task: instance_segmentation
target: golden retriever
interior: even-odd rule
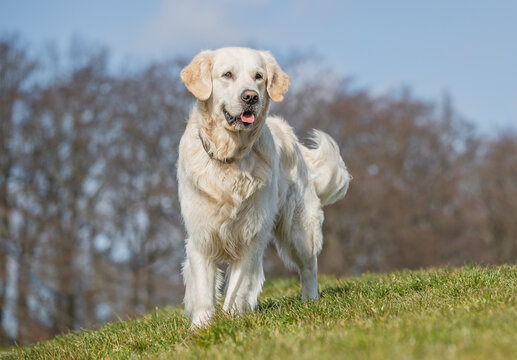
[[[310,148],[301,144],[288,124],[279,117],[268,116],[270,101],[282,101],[291,81],[269,52],[242,48],[222,48],[214,51],[201,51],[181,72],[182,81],[197,100],[192,109],[179,146],[178,173],[179,195],[182,214],[188,235],[183,273],[186,289],[184,301],[185,311],[191,318],[193,328],[206,325],[214,313],[222,279],[216,261],[228,263],[223,311],[233,314],[254,309],[264,280],[262,261],[264,251],[270,241],[274,240],[278,252],[288,267],[297,269],[302,283],[302,299],[318,299],[317,268],[317,257],[322,247],[323,206],[335,202],[345,195],[351,178],[341,157],[337,144],[325,133],[315,130],[312,135],[314,146]]]

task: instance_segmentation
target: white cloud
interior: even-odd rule
[[[212,48],[240,44],[250,41],[248,36],[250,32],[237,25],[242,21],[243,14],[233,12],[235,0],[210,1],[205,0],[177,1],[162,0],[157,13],[138,30],[133,44],[140,52],[157,53],[178,51],[182,53],[194,51],[203,48]],[[263,6],[267,0],[255,1],[254,6]]]
[[[392,93],[398,91],[406,85],[407,85],[403,80],[399,79],[390,79],[388,80],[381,81],[373,85],[370,89],[370,93],[375,96],[384,96]]]
[[[510,105],[509,118],[507,120],[509,124],[513,124],[512,126],[517,129],[517,93],[515,93],[513,97],[513,100]]]

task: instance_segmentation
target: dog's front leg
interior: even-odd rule
[[[184,301],[186,314],[192,318],[191,328],[200,327],[207,324],[215,311],[216,276],[217,270],[214,259],[211,258],[197,249],[191,242],[187,240],[186,253],[187,257],[183,267],[183,275],[186,288]]]
[[[257,299],[262,287],[264,280],[264,276],[262,262],[264,248],[263,244],[256,244],[248,249],[242,258],[232,263],[229,268],[230,274],[224,303],[223,310],[231,314],[255,310],[257,303]]]

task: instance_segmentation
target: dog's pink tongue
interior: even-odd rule
[[[255,119],[255,117],[253,113],[244,112],[241,116],[242,121],[246,123],[253,123]]]

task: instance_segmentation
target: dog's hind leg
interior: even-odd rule
[[[313,252],[310,245],[311,241],[303,232],[295,231],[291,235],[290,241],[285,239],[277,238],[276,243],[277,250],[280,256],[288,268],[293,268],[298,271],[302,287],[302,299],[318,299],[317,262],[317,253]]]
[[[322,242],[322,236],[321,227],[323,220],[323,214],[320,208],[316,204],[312,209],[308,207],[301,211],[295,211],[292,219],[288,223],[290,225],[286,227],[284,222],[284,228],[277,228],[275,242],[277,250],[287,267],[296,269],[299,274],[302,286],[302,299],[318,299],[317,256],[321,250]]]
[[[313,255],[301,266],[299,271],[302,288],[302,300],[314,299],[318,299],[318,290],[317,267],[317,259],[316,255]]]
[[[216,282],[217,270],[215,261],[187,242],[186,250],[187,258],[183,265],[183,275],[186,288],[184,300],[186,314],[190,316],[192,320],[192,328],[200,327],[207,324],[215,312],[216,286]]]

